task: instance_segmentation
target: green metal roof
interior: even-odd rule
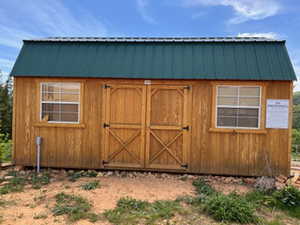
[[[64,77],[88,77],[123,78],[164,79],[219,79],[242,80],[296,80],[296,76],[285,46],[285,41],[280,41],[262,38],[48,38],[44,39],[30,40],[25,41],[11,73],[12,76]]]

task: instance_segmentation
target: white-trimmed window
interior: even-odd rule
[[[244,128],[252,129],[259,128],[260,121],[261,101],[261,86],[237,86],[221,85],[217,87],[217,100],[216,111],[217,109],[216,117],[216,127],[221,128]]]
[[[56,123],[80,123],[80,83],[68,82],[46,82],[41,84],[40,89],[41,103],[40,118],[41,120]]]

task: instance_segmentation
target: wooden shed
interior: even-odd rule
[[[36,166],[36,137],[42,137],[41,152],[41,167],[142,170],[155,171],[170,171],[209,174],[243,175],[248,176],[289,174],[290,164],[292,101],[293,81],[296,77],[285,46],[285,41],[262,38],[49,38],[25,41],[11,73],[14,78],[13,155],[15,165]]]

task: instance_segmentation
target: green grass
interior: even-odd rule
[[[115,209],[105,211],[104,215],[111,223],[116,224],[157,224],[161,220],[168,220],[172,218],[176,212],[182,211],[182,208],[179,201],[156,201],[152,203],[145,201],[138,200],[128,197],[119,199]]]
[[[4,181],[2,178],[2,182],[7,182],[1,187],[0,188],[0,193],[1,195],[10,193],[15,192],[19,192],[23,191],[24,187],[26,184],[30,184],[34,189],[38,189],[45,185],[49,184],[50,182],[50,174],[47,172],[43,172],[37,175],[34,171],[28,174],[20,174],[19,172],[15,171],[10,171],[4,176],[11,176],[13,177],[9,179]]]
[[[89,170],[87,171],[81,170],[83,171],[70,172],[68,173],[69,181],[75,182],[76,181],[80,178],[85,177],[95,177],[97,176],[97,172],[93,170]]]
[[[292,152],[291,155],[292,153],[291,157],[292,155],[292,160],[299,161],[300,161],[300,153],[298,153]]]
[[[208,215],[212,216],[216,221],[227,222],[234,222],[244,224],[257,222],[259,220],[255,214],[255,209],[253,205],[247,201],[244,197],[234,193],[227,195],[222,194],[218,193],[213,195],[209,197],[205,203],[204,207],[204,211],[208,213]]]
[[[93,181],[91,182],[86,183],[82,185],[81,184],[81,188],[84,190],[93,190],[99,187],[100,187],[100,182],[98,181]]]
[[[37,220],[38,219],[46,219],[48,217],[47,214],[43,213],[41,213],[36,215],[32,218],[35,219]]]
[[[77,221],[81,219],[88,219],[92,222],[93,222],[97,221],[99,217],[97,214],[90,212],[92,205],[84,198],[80,196],[70,195],[63,192],[61,193],[60,193],[55,196],[56,200],[56,204],[52,210],[53,215],[56,216],[63,215],[67,215],[67,217],[71,222]]]
[[[12,141],[7,138],[4,134],[0,134],[0,148],[1,162],[9,162],[11,161],[12,153],[11,155],[12,150],[11,152],[12,146]]]

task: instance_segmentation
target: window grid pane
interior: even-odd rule
[[[259,128],[260,104],[260,87],[255,87],[233,86],[218,86],[217,89],[217,127],[240,128]]]
[[[58,83],[50,82],[48,83],[42,83],[41,94],[41,119],[46,120],[50,122],[64,122],[79,123],[79,116],[80,94],[80,83]]]

